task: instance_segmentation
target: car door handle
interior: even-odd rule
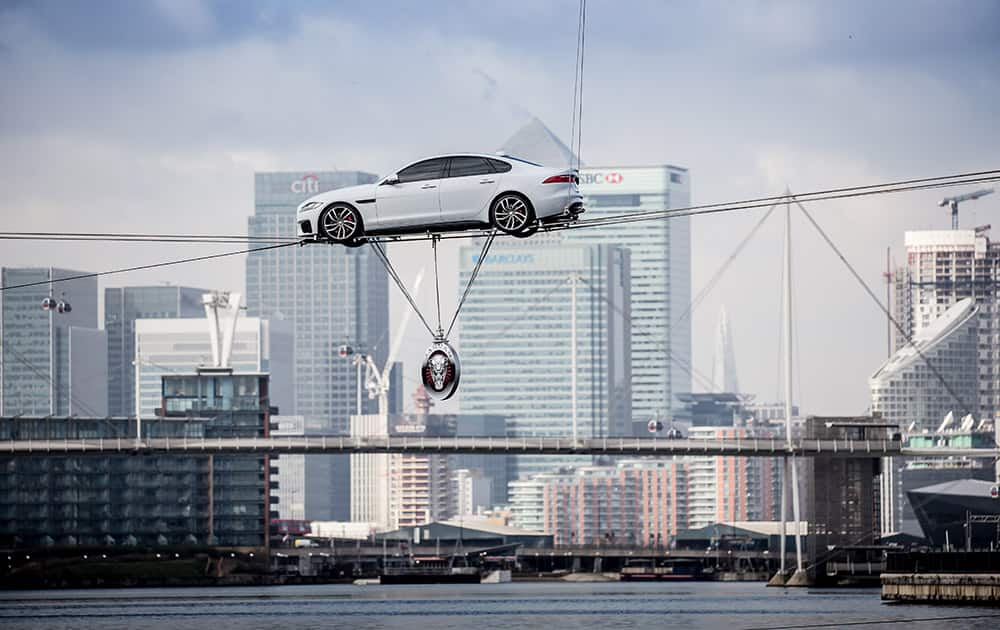
[[[484,179],[479,181],[480,184],[488,184],[495,183],[495,180],[491,179]]]
[[[437,187],[436,185],[430,184],[426,184],[422,186],[421,185],[421,189],[432,189]]]

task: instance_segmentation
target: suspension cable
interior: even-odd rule
[[[708,390],[713,390],[712,384],[706,376],[694,368],[693,364],[687,364],[681,358],[674,355],[664,339],[648,330],[642,330],[650,326],[639,326],[632,330],[633,334],[638,334],[648,337],[658,343],[668,360],[672,361],[682,370],[695,380],[701,382],[697,383]],[[619,305],[615,304],[597,288],[584,278],[578,278],[598,297],[605,302],[613,309],[629,321],[630,327],[634,326],[635,320],[631,315],[626,313]]]
[[[773,212],[778,204],[774,204],[767,211],[758,221],[747,235],[741,241],[730,255],[716,271],[705,285],[694,298],[686,309],[675,321],[675,325],[680,323],[686,318],[692,315],[695,310],[713,289],[722,276],[729,267],[742,252],[746,246],[763,225]]]
[[[409,292],[399,277],[394,268],[389,260],[381,243],[377,241],[369,241],[369,244],[385,268],[387,272],[396,284],[430,334],[435,337],[435,332],[429,325]]]
[[[439,272],[437,250],[437,245],[440,238],[433,238],[432,242],[433,257],[434,267],[435,287],[437,314],[437,324],[436,333],[434,333],[435,340],[444,339],[442,334],[440,294],[439,285]]]
[[[486,259],[490,248],[496,236],[497,231],[493,230],[488,237],[481,251],[479,259],[476,264],[470,277],[447,331],[444,337],[448,338],[457,320],[461,310],[468,296],[482,266]]]
[[[812,216],[797,200],[794,195],[790,195],[791,200],[795,202],[801,211],[827,244],[843,263],[850,273],[861,285],[864,290],[893,324],[906,341],[960,407],[964,414],[971,414],[970,409],[940,372],[913,341],[912,337],[892,315],[888,308],[883,304],[867,283],[850,263]]]

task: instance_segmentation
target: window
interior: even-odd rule
[[[401,183],[438,179],[442,176],[445,163],[445,158],[434,158],[436,159],[425,160],[412,165],[402,170],[397,174],[400,182]]]
[[[501,160],[493,159],[487,159],[487,160],[495,172],[500,173],[508,172],[513,168],[510,164]]]
[[[448,177],[458,177],[482,175],[492,174],[495,172],[485,158],[469,156],[451,158]]]

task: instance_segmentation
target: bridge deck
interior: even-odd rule
[[[349,437],[327,436],[283,436],[266,438],[210,438],[100,439],[12,440],[0,441],[0,455],[45,455],[56,454],[97,455],[141,453],[150,454],[227,454],[246,453],[279,454],[396,453],[481,454],[512,454],[658,456],[689,455],[769,457],[792,455],[801,457],[828,456],[843,458],[865,458],[889,456],[918,457],[1000,457],[1000,449],[946,448],[905,448],[899,441],[881,440],[824,440],[804,439],[794,440],[789,448],[781,439],[690,439],[612,438],[578,439],[551,437],[512,438],[506,437]]]

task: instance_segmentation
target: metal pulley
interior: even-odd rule
[[[421,366],[421,379],[427,393],[433,398],[441,401],[446,400],[453,396],[457,390],[459,384],[461,373],[460,361],[457,353],[446,340],[436,340],[426,351],[424,360]]]

